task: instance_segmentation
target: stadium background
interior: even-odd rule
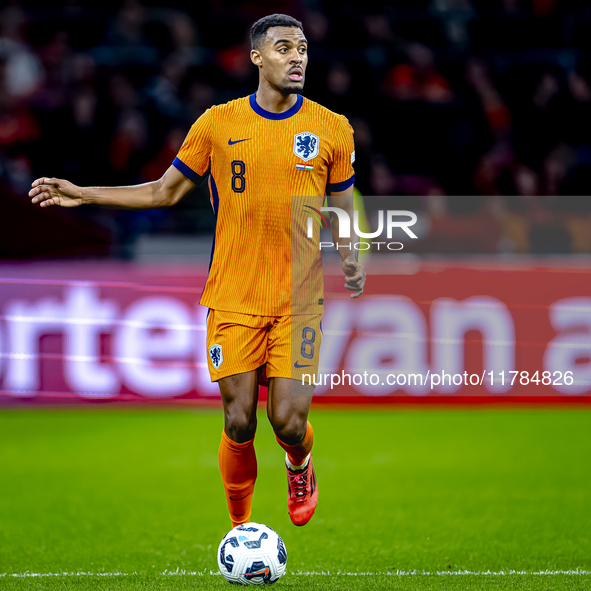
[[[209,106],[254,92],[258,74],[249,61],[248,29],[253,20],[272,11],[287,11],[303,21],[311,51],[305,95],[348,117],[356,132],[356,186],[363,195],[398,195],[401,210],[407,196],[421,196],[420,211],[434,221],[428,239],[416,249],[441,253],[591,253],[591,206],[587,197],[591,183],[589,58],[584,45],[591,30],[591,15],[584,2],[548,0],[424,0],[387,3],[319,2],[215,2],[198,4],[127,1],[116,3],[73,1],[55,4],[11,0],[1,11],[0,57],[1,61],[0,177],[4,212],[0,246],[3,257],[95,255],[132,258],[141,253],[145,235],[211,235],[214,222],[203,186],[170,211],[126,212],[111,210],[42,211],[29,205],[26,195],[31,179],[48,174],[86,185],[123,185],[153,180],[165,172],[193,121]]]
[[[181,570],[157,585],[181,589],[183,574],[215,570],[215,547],[228,527],[216,458],[221,422],[218,394],[206,378],[202,309],[196,304],[206,276],[214,219],[204,185],[171,209],[139,212],[96,208],[38,208],[27,196],[31,180],[42,175],[60,176],[82,185],[123,185],[156,179],[167,169],[192,122],[209,106],[254,92],[258,76],[248,60],[248,28],[255,19],[272,12],[286,12],[302,20],[311,50],[304,95],[348,117],[356,131],[356,187],[363,196],[390,195],[397,208],[418,212],[417,241],[405,241],[405,254],[371,253],[366,295],[352,303],[343,296],[340,276],[327,273],[327,324],[346,333],[328,367],[351,371],[365,350],[388,369],[410,352],[422,367],[450,369],[575,370],[578,382],[574,389],[529,384],[500,391],[485,385],[457,389],[319,392],[314,417],[323,500],[309,527],[294,532],[286,515],[281,457],[262,415],[256,440],[260,468],[253,516],[274,526],[287,541],[291,586],[298,588],[297,571],[326,588],[392,588],[385,571],[396,571],[396,588],[481,588],[481,578],[523,569],[510,584],[535,589],[584,589],[591,571],[589,492],[590,414],[580,403],[590,402],[591,94],[588,46],[591,11],[578,0],[408,0],[388,2],[80,2],[47,3],[10,0],[0,10],[0,464],[4,489],[0,499],[0,583],[11,589],[83,586],[92,575],[92,588],[145,588],[158,573]],[[326,579],[336,572],[374,572],[372,578]],[[174,402],[165,409],[135,402]],[[389,402],[390,412],[363,408]],[[51,578],[34,578],[34,573],[69,573]],[[441,580],[440,571],[463,575]],[[348,474],[345,497],[340,475]]]

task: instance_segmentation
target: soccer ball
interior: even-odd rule
[[[280,536],[268,526],[257,523],[246,523],[233,528],[222,540],[218,549],[218,563],[220,571],[228,582],[239,585],[254,585],[271,584],[275,582],[285,573],[287,558],[286,548]]]

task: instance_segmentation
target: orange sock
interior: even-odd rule
[[[279,444],[287,453],[288,458],[291,463],[296,466],[303,464],[303,463],[313,447],[314,433],[311,423],[308,420],[306,433],[302,441],[298,444],[291,446],[286,444],[276,436],[276,438]]]
[[[254,446],[254,439],[244,443],[237,443],[230,439],[223,430],[219,453],[219,461],[221,476],[226,495],[228,509],[233,527],[250,521],[251,513],[252,496],[257,475],[257,464]]]

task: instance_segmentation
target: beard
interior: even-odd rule
[[[287,94],[300,94],[303,92],[305,79],[303,77],[301,81],[293,81],[286,77],[283,84],[282,90]]]

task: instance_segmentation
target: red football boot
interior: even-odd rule
[[[309,521],[314,513],[318,503],[318,491],[315,472],[314,472],[311,453],[307,467],[301,470],[294,472],[286,464],[288,483],[288,496],[287,501],[289,514],[292,521],[296,526],[303,526]]]

